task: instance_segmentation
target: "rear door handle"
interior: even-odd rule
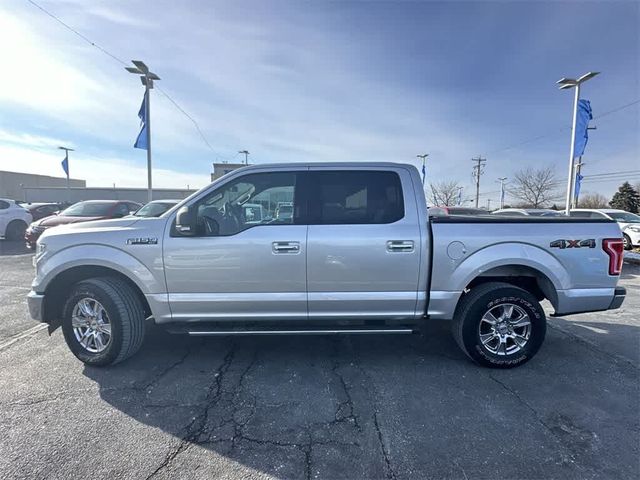
[[[273,253],[277,254],[290,253],[288,254],[294,253],[298,253],[300,250],[300,242],[272,242],[272,249]]]
[[[414,249],[414,242],[410,240],[391,240],[387,242],[387,251],[392,252],[412,252]]]

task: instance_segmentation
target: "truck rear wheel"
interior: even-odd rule
[[[136,353],[142,344],[145,332],[144,309],[138,296],[125,281],[112,277],[101,277],[82,281],[75,285],[63,308],[62,329],[67,345],[75,356],[88,365],[103,366],[115,364],[122,361]]]
[[[546,318],[542,308],[534,296],[521,288],[506,283],[492,282],[474,287],[459,303],[453,323],[453,335],[460,348],[473,360],[481,365],[496,368],[511,368],[524,364],[536,354],[543,342],[546,332]]]

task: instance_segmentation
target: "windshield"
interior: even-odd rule
[[[175,203],[169,202],[152,202],[154,203],[149,203],[142,207],[134,213],[134,216],[143,217],[158,217],[171,208],[175,205]]]
[[[626,212],[608,212],[607,214],[616,221],[620,223],[640,223],[640,216],[632,213]]]
[[[111,202],[79,202],[64,210],[61,214],[63,216],[92,217],[107,216],[114,204]]]

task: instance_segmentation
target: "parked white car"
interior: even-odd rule
[[[514,216],[534,216],[555,217],[563,215],[563,212],[550,209],[534,208],[526,208],[522,209],[516,208],[504,208],[492,212],[493,215]]]
[[[24,234],[27,227],[32,221],[32,216],[28,211],[13,200],[0,198],[0,238],[4,238],[10,240],[20,240],[24,238]]]
[[[623,234],[624,248],[628,250],[635,246],[640,246],[640,216],[623,210],[615,209],[575,209],[570,212],[571,217],[586,218],[606,218],[615,220],[618,224]]]

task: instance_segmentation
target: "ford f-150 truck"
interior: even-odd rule
[[[429,219],[421,178],[414,166],[390,163],[251,165],[223,176],[157,218],[128,218],[67,225],[46,231],[39,240],[34,262],[37,273],[27,300],[33,318],[49,323],[51,332],[61,325],[68,347],[83,363],[106,366],[126,359],[140,349],[148,322],[164,325],[173,332],[201,335],[363,333],[412,333],[434,318],[451,320],[454,338],[470,359],[486,366],[506,368],[523,364],[535,355],[545,338],[546,316],[539,302],[547,298],[557,315],[619,308],[626,291],[617,285],[623,258],[622,236],[616,223],[606,219],[575,219],[563,217],[440,216]],[[262,219],[247,218],[246,204],[262,206]],[[292,205],[292,215],[277,215],[281,205]]]

